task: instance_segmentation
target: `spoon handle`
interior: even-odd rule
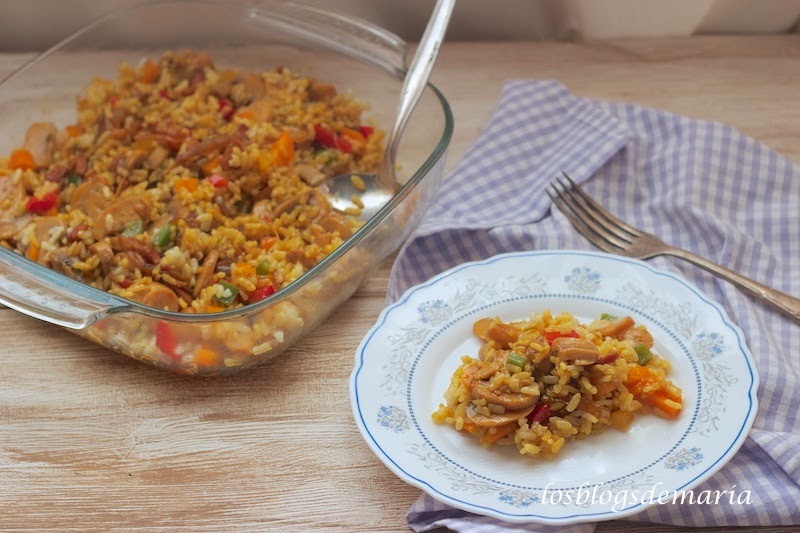
[[[441,45],[443,41],[456,0],[438,0],[411,62],[400,95],[400,102],[395,122],[389,138],[391,139],[384,162],[384,170],[388,164],[391,171],[395,168],[395,158],[400,138],[411,114],[426,87]],[[394,172],[384,173],[391,176]]]

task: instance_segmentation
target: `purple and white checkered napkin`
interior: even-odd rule
[[[388,299],[393,302],[408,288],[454,265],[514,250],[593,249],[552,206],[543,188],[564,170],[617,216],[648,232],[790,294],[800,294],[800,167],[728,126],[669,114],[631,105],[598,102],[576,97],[559,83],[548,81],[513,81],[506,84],[496,113],[476,143],[444,182],[443,189],[428,217],[401,251],[390,277]],[[682,261],[661,257],[649,261],[656,267],[681,274],[722,305],[744,332],[760,372],[759,411],[748,439],[732,460],[698,490],[750,490],[752,505],[732,505],[722,501],[717,505],[657,505],[630,519],[686,526],[800,525],[800,326],[731,285]],[[515,525],[453,509],[422,495],[407,514],[410,526],[418,532],[442,525],[458,531],[549,531],[551,527]],[[575,532],[591,532],[595,527],[591,523],[573,527]]]

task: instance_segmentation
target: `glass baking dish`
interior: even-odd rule
[[[274,357],[301,338],[353,294],[365,278],[407,238],[429,206],[441,179],[454,122],[446,98],[430,84],[408,125],[398,148],[398,182],[402,185],[394,197],[340,247],[286,288],[255,304],[215,314],[182,314],[155,309],[90,287],[0,247],[0,302],[25,314],[69,329],[82,337],[146,363],[187,375],[221,375],[234,373]],[[0,83],[0,153],[6,154],[20,144],[30,122],[46,120],[61,128],[75,120],[74,98],[93,76],[113,77],[120,62],[135,64],[144,56],[156,56],[167,49],[192,48],[208,51],[217,65],[261,71],[283,66],[335,85],[370,104],[369,117],[380,127],[388,131],[393,121],[409,49],[402,39],[365,21],[298,4],[266,1],[227,2],[203,0],[152,2],[120,10],[90,24],[38,56]],[[208,342],[224,347],[216,360],[194,360],[198,348]],[[166,335],[178,345],[170,355],[160,351],[157,339]]]

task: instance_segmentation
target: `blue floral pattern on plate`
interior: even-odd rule
[[[702,359],[713,359],[723,353],[724,343],[722,336],[717,332],[712,332],[710,333],[704,332],[697,335],[694,345],[694,347],[697,351],[698,357]]]
[[[451,313],[451,307],[441,299],[425,301],[417,307],[421,323],[435,325],[440,323],[447,319]]]
[[[704,455],[698,447],[693,447],[691,448],[685,448],[678,451],[665,461],[664,466],[669,469],[680,471],[683,471],[689,468],[697,465],[702,462]]]
[[[571,273],[563,279],[571,291],[578,293],[583,294],[591,294],[599,290],[601,278],[600,274],[591,268],[584,266],[580,266],[572,269]]]
[[[498,497],[499,500],[510,505],[523,508],[539,502],[541,501],[540,497],[524,491],[503,491]]]
[[[391,430],[399,434],[409,428],[409,423],[408,416],[404,410],[396,406],[381,406],[378,411],[377,418],[378,424],[383,427]]]

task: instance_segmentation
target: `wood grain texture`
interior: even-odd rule
[[[53,529],[168,528],[177,531],[235,529],[406,531],[405,512],[420,492],[397,479],[371,454],[351,419],[347,382],[355,348],[382,308],[391,260],[324,324],[278,360],[227,379],[189,379],[163,373],[93,345],[69,333],[6,309],[0,309],[0,354],[5,370],[0,376],[0,529],[45,528]],[[451,165],[465,152],[492,113],[505,78],[556,78],[580,95],[647,105],[698,118],[728,122],[787,156],[800,157],[800,107],[797,103],[800,36],[638,40],[589,43],[448,43],[444,48],[433,79],[452,103],[457,127],[450,154]],[[597,532],[676,532],[681,528],[622,522],[600,524]],[[0,78],[29,56],[0,54]],[[761,531],[792,531],[788,528],[768,528]]]

